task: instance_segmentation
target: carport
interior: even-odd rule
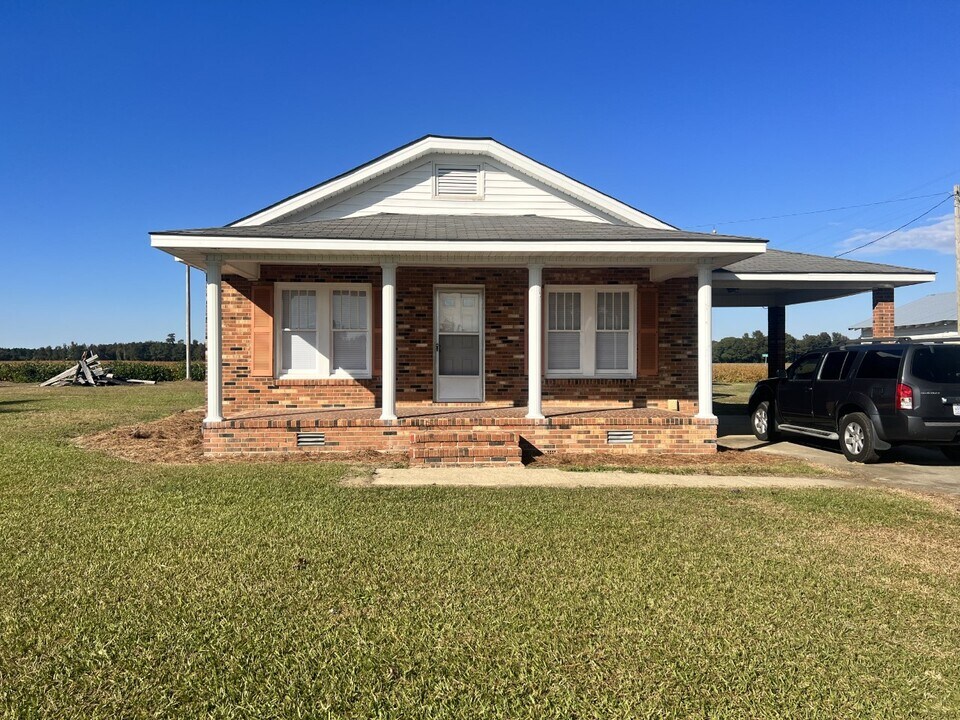
[[[894,288],[934,281],[937,275],[932,271],[770,249],[766,252],[713,271],[712,289],[713,307],[766,307],[768,314],[768,373],[771,377],[784,368],[786,341],[785,320],[786,306],[839,298],[872,291],[873,307],[873,338],[885,338],[894,336]]]

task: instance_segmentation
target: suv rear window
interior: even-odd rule
[[[857,373],[857,379],[898,379],[902,349],[889,349],[887,350],[871,350],[866,352]]]
[[[941,384],[960,384],[960,346],[933,346],[916,348],[913,355],[910,369],[912,376],[920,380]]]
[[[846,377],[851,363],[848,361],[851,357],[853,353],[840,351],[828,352],[821,368],[819,380],[839,380]]]

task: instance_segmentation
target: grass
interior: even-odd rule
[[[0,714],[12,717],[100,718],[135,717],[505,717],[517,718],[624,717],[956,717],[960,712],[960,522],[955,510],[888,493],[864,490],[806,490],[354,488],[338,484],[346,466],[308,463],[177,466],[135,464],[75,448],[69,438],[113,425],[145,421],[201,404],[199,387],[175,384],[101,389],[0,387]]]
[[[641,455],[606,453],[576,454],[554,454],[540,456],[528,467],[532,469],[551,468],[574,472],[601,472],[616,471],[673,475],[816,477],[849,477],[847,472],[794,458],[729,449],[721,449],[720,453],[707,455],[661,454]]]
[[[746,383],[714,383],[714,412],[718,415],[746,415],[748,410],[748,401],[756,383],[750,382]]]

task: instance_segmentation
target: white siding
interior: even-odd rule
[[[413,168],[372,181],[366,188],[362,187],[345,196],[340,196],[325,204],[313,207],[295,216],[284,218],[285,222],[320,220],[368,215],[380,213],[446,214],[535,215],[556,218],[598,222],[612,222],[601,211],[589,208],[578,201],[507,168],[492,163],[477,156],[461,155],[442,155],[419,161]],[[434,197],[433,188],[434,162],[462,165],[474,164],[481,165],[483,172],[483,196],[479,199],[455,199]]]

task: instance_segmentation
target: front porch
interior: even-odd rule
[[[365,450],[408,453],[412,465],[518,465],[544,453],[587,453],[597,451],[640,454],[658,452],[689,453],[713,453],[716,448],[716,418],[699,418],[688,413],[648,407],[543,404],[541,418],[529,418],[529,408],[494,406],[448,407],[418,405],[397,406],[397,420],[382,420],[380,407],[246,414],[232,419],[204,423],[204,454],[221,457],[286,453],[344,454]]]

